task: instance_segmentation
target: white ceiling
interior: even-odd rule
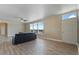
[[[29,22],[37,20],[42,19],[48,16],[57,14],[64,13],[64,12],[76,9],[76,5],[70,4],[72,5],[68,5],[64,4],[65,5],[61,4],[63,5],[59,4],[0,4],[0,19],[3,20],[7,20],[14,21],[18,20],[18,17],[24,18],[25,20],[29,20],[26,22]]]

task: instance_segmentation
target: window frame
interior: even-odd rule
[[[41,32],[39,31],[44,32],[44,22],[42,21],[38,22],[32,23],[29,25],[33,25],[33,29],[31,29],[31,28],[30,26],[30,31],[33,32],[37,33]],[[43,23],[43,29],[39,29],[39,23],[43,22],[41,23]],[[34,24],[37,24],[37,30],[34,29]]]
[[[77,13],[74,11],[73,12],[68,12],[62,15],[62,20],[69,20],[69,19],[73,19],[77,17]],[[69,18],[69,16],[75,15],[74,17]],[[63,18],[68,16],[68,18]],[[72,14],[72,15],[69,15],[69,14]],[[69,15],[69,16],[68,15]]]

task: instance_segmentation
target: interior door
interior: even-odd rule
[[[77,43],[77,19],[75,18],[67,20],[62,20],[62,38],[64,42],[75,44]]]

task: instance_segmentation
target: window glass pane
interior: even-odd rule
[[[31,32],[40,33],[38,32],[43,32],[44,28],[44,23],[43,22],[40,22],[36,23],[30,24],[30,28]]]
[[[30,24],[30,31],[33,32],[34,32],[33,28],[33,24]]]
[[[37,24],[38,23],[34,23],[34,30],[37,30],[38,29]]]
[[[30,30],[33,30],[33,24],[30,24]]]
[[[77,17],[76,16],[76,12],[71,12],[73,13],[70,13],[63,15],[63,20],[67,20],[73,18]]]
[[[34,23],[34,32],[37,33],[38,31],[37,23]]]
[[[39,22],[38,25],[38,30],[44,30],[44,23],[43,22]]]

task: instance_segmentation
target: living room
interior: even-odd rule
[[[59,55],[63,54],[64,56],[64,54],[69,55],[69,54],[71,55],[78,54],[78,48],[77,44],[78,46],[77,33],[77,17],[78,11],[76,7],[78,5],[74,4],[69,4],[71,5],[67,4],[13,4],[7,5],[9,4],[2,4],[4,5],[0,5],[0,34],[0,54],[3,55],[9,55],[7,54],[12,55],[12,54],[15,55],[57,55],[55,54]],[[16,42],[16,38],[15,40],[16,34],[21,34],[23,35],[23,33],[25,34],[27,33],[26,37],[28,37],[28,34],[29,33],[33,33],[37,36],[34,39],[34,40],[28,42],[21,41],[21,38],[17,39],[18,40],[17,45],[15,45],[11,42]],[[25,38],[22,36],[22,39],[23,37],[25,41],[27,41],[28,38]],[[33,35],[30,35],[32,36],[28,39],[32,38]]]

